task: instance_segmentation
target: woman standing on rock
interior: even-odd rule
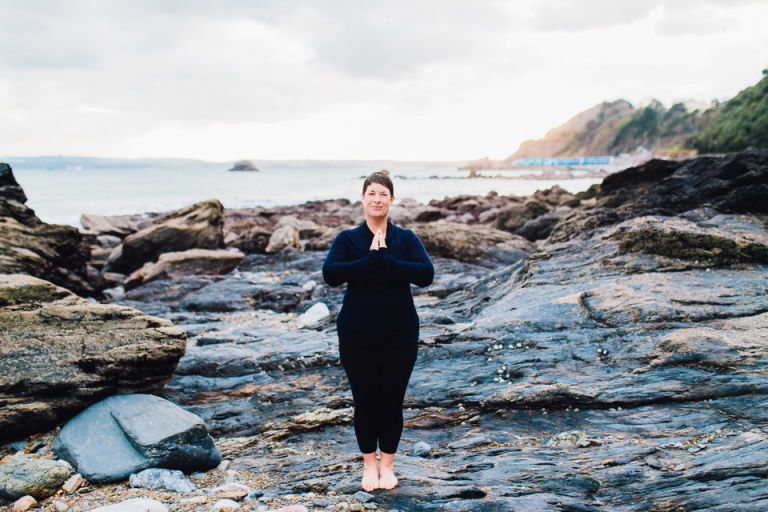
[[[323,266],[323,277],[330,286],[348,285],[337,321],[340,357],[351,387],[354,404],[354,429],[364,462],[362,484],[363,490],[370,491],[378,488],[391,489],[399,483],[393,472],[393,461],[403,429],[403,402],[408,382],[416,360],[419,322],[410,289],[411,283],[421,287],[431,285],[434,275],[434,267],[421,242],[413,232],[394,225],[387,218],[394,196],[394,186],[387,172],[375,172],[364,180],[362,199],[366,220],[360,226],[341,232],[335,239]],[[376,449],[380,449],[380,468],[377,468]]]

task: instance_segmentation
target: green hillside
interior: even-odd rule
[[[733,98],[708,113],[713,116],[707,127],[691,139],[691,146],[703,153],[708,152],[718,153],[743,151],[752,148],[768,148],[768,68],[763,71],[764,78],[755,85],[741,91]]]
[[[668,108],[656,100],[638,109],[625,100],[606,102],[579,113],[562,125],[549,131],[542,139],[524,141],[516,152],[504,160],[508,163],[519,158],[615,155],[632,152],[641,146],[653,151],[657,155],[676,157],[702,153],[719,153],[740,151],[751,148],[768,148],[768,70],[763,70],[764,77],[759,83],[742,91],[735,97],[722,104],[715,102],[713,107],[706,110],[690,109],[683,103],[677,103]]]

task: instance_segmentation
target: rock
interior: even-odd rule
[[[132,488],[142,488],[166,490],[182,494],[193,492],[197,488],[184,475],[181,471],[155,468],[151,468],[142,471],[136,474],[131,474],[129,478],[129,483]]]
[[[292,215],[285,215],[280,217],[275,227],[275,231],[285,226],[290,226],[296,229],[300,239],[315,238],[324,234],[326,229],[312,220],[300,219]]]
[[[88,281],[87,263],[90,258],[90,245],[75,227],[47,224],[36,217],[33,210],[25,206],[26,196],[14,178],[11,168],[6,164],[0,164],[0,274],[25,274],[44,279],[84,296],[92,296],[98,292]]]
[[[301,246],[298,229],[291,225],[283,225],[275,230],[270,237],[269,242],[265,250],[266,253],[276,253],[290,247],[297,248],[301,248]]]
[[[12,512],[25,512],[30,509],[36,507],[39,503],[31,496],[23,496],[14,503],[12,507]]]
[[[82,214],[80,221],[84,228],[101,236],[98,238],[101,240],[103,236],[111,235],[118,238],[118,244],[122,238],[139,230],[138,226],[131,216],[105,216],[90,214]],[[102,246],[107,247],[103,243]]]
[[[453,442],[448,444],[448,448],[453,449],[463,449],[470,448],[489,443],[491,440],[486,436],[475,436],[473,437]]]
[[[413,447],[412,452],[413,456],[420,457],[428,457],[432,449],[428,443],[422,441],[418,441],[420,442],[415,443]]]
[[[64,512],[69,509],[69,507],[66,503],[56,500],[58,501],[54,501],[53,505],[57,512]]]
[[[496,217],[496,228],[505,231],[512,233],[516,233],[525,223],[549,212],[552,208],[544,203],[535,199],[530,199],[521,204],[514,203],[501,208]]]
[[[246,254],[258,253],[261,254],[265,253],[271,236],[272,232],[265,229],[259,226],[254,226],[236,238],[231,245]]]
[[[149,468],[161,467],[190,471],[209,469],[217,466],[221,460],[221,456],[203,421],[198,417],[163,399],[150,395],[135,394],[110,397],[88,408],[64,426],[54,445],[54,450],[59,456],[73,465],[91,482],[98,483],[123,480],[133,473]]]
[[[475,225],[470,226],[457,223],[439,222],[429,224],[413,225],[412,229],[419,237],[430,256],[440,256],[457,259],[463,262],[469,262],[491,267],[496,267],[500,265],[508,265],[519,261],[536,251],[535,246],[528,241],[521,237],[491,228],[487,226]]]
[[[375,497],[371,494],[363,491],[359,491],[354,494],[354,496],[359,502],[364,503],[370,502]]]
[[[316,324],[329,317],[330,312],[327,306],[324,303],[320,302],[315,304],[304,313],[297,318],[298,323],[304,326],[311,326]]]
[[[571,208],[562,207],[550,212],[546,213],[540,216],[525,222],[515,233],[531,241],[543,240],[549,237],[549,236],[561,219],[565,217]]]
[[[134,498],[116,504],[94,508],[89,512],[169,512],[166,506],[160,502],[152,499],[142,498]]]
[[[343,230],[352,228],[354,226],[340,226],[338,227],[326,229],[323,234],[315,238],[308,240],[304,247],[305,250],[310,251],[328,251],[330,248],[336,236]]]
[[[147,262],[142,268],[137,270],[127,277],[123,284],[125,290],[130,290],[151,281],[158,279],[171,279],[186,275],[224,275],[236,268],[245,256],[241,251],[221,250],[191,249],[186,251],[163,253],[155,263]]]
[[[0,346],[5,347],[0,353],[0,396],[4,398],[0,405],[0,435],[4,438],[27,435],[53,426],[111,393],[149,392],[161,389],[170,378],[186,347],[186,334],[167,320],[146,316],[139,311],[125,306],[94,304],[46,281],[24,275],[0,275]]]
[[[83,477],[78,473],[73,475],[62,485],[62,489],[68,494],[72,494],[82,485],[83,481]]]
[[[567,203],[573,203],[573,200],[578,198],[556,184],[549,189],[543,190],[537,190],[531,197],[550,206],[555,207],[561,206]]]
[[[105,266],[105,272],[130,273],[142,267],[144,263],[157,261],[161,253],[185,251],[189,249],[218,249],[223,243],[223,207],[217,199],[194,204],[179,210],[146,228],[127,236],[121,245],[114,249]]]
[[[236,502],[232,500],[228,499],[222,499],[217,502],[213,505],[212,510],[216,512],[231,512],[239,509],[240,505]]]
[[[228,171],[253,171],[258,172],[259,170],[251,160],[241,160],[234,163],[232,168]]]
[[[214,488],[209,491],[212,493],[244,493],[244,496],[250,494],[251,490],[248,486],[238,483],[234,482],[230,482],[223,485]]]
[[[27,455],[15,455],[6,459],[0,466],[0,495],[15,500],[22,498],[28,495],[38,499],[44,499],[54,494],[69,477],[70,471],[56,462],[50,460],[31,457]]]

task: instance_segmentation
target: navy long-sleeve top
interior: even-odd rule
[[[410,288],[410,283],[424,288],[432,283],[434,276],[434,267],[420,240],[412,231],[398,227],[387,221],[386,248],[370,249],[374,235],[365,222],[355,228],[342,231],[335,239],[323,265],[323,277],[329,286],[348,284],[341,310],[337,318],[337,328],[342,362],[377,362],[385,354],[397,352],[397,347],[407,345],[415,347],[419,334],[419,321]]]

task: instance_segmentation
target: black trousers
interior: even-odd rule
[[[354,407],[354,428],[360,451],[364,454],[374,453],[378,447],[383,453],[394,454],[397,450],[403,428],[403,401],[415,361],[415,357],[398,363],[374,364],[359,364],[343,363],[353,395]]]

